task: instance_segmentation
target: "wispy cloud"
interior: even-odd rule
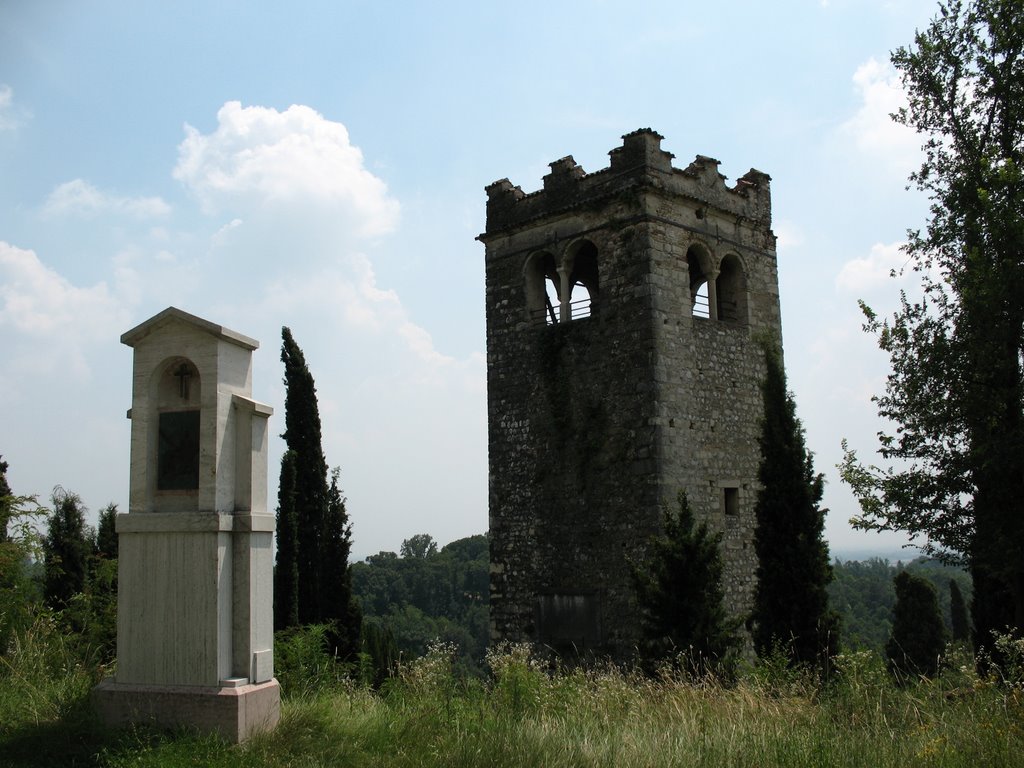
[[[920,141],[913,130],[892,120],[891,115],[907,104],[906,95],[897,73],[891,65],[879,63],[876,59],[870,58],[857,68],[852,78],[853,83],[860,96],[861,103],[856,113],[840,127],[840,134],[862,154],[885,163],[904,176],[917,165],[920,155]]]
[[[126,317],[104,282],[85,288],[76,286],[54,270],[44,265],[33,251],[18,248],[0,240],[0,325],[34,336],[61,334],[71,334],[78,337],[99,335],[119,327]]]
[[[21,125],[24,120],[26,115],[25,110],[19,108],[15,103],[13,90],[9,85],[0,83],[0,131],[13,130]]]
[[[845,263],[836,277],[836,286],[840,291],[857,295],[872,291],[889,283],[894,272],[898,274],[908,263],[908,256],[903,250],[903,243],[875,243],[867,255],[855,258]]]
[[[5,340],[5,369],[0,376],[0,391],[6,396],[38,386],[41,376],[50,381],[58,371],[62,380],[82,382],[91,379],[95,366],[92,356],[96,350],[127,327],[131,316],[130,308],[119,294],[104,281],[88,286],[78,286],[41,261],[35,252],[0,241],[0,334]]]
[[[76,179],[59,185],[48,197],[43,206],[42,212],[45,217],[54,217],[70,215],[91,218],[106,214],[121,215],[139,219],[160,218],[170,214],[172,208],[159,197],[123,197],[105,193],[82,179]]]

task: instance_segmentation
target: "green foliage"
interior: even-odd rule
[[[619,768],[670,766],[873,766],[899,768],[910,765],[974,766],[1019,766],[1024,744],[1020,690],[979,679],[967,663],[936,678],[897,688],[874,653],[841,654],[836,658],[833,684],[823,689],[811,676],[780,659],[772,677],[764,675],[764,665],[727,686],[706,677],[697,682],[680,674],[649,678],[615,668],[560,671],[547,670],[522,647],[495,649],[489,656],[493,679],[486,684],[461,677],[450,647],[442,645],[404,667],[400,678],[375,691],[335,678],[336,665],[324,659],[317,631],[294,637],[298,652],[324,675],[307,679],[306,688],[288,682],[279,727],[238,747],[191,731],[159,732],[141,726],[108,733],[89,720],[83,703],[95,678],[71,654],[61,653],[62,634],[41,624],[13,665],[0,661],[0,764],[16,766],[94,765],[102,768],[195,766],[231,767],[347,765],[364,766],[612,766]]]
[[[833,564],[834,579],[828,586],[830,605],[839,614],[842,625],[842,645],[849,650],[869,649],[881,653],[891,632],[892,609],[895,602],[893,579],[898,571],[897,567],[880,558],[874,558],[864,561],[837,562]]]
[[[17,633],[27,630],[34,620],[34,608],[42,597],[39,580],[32,577],[34,561],[41,557],[42,543],[36,527],[36,521],[46,515],[46,510],[39,505],[34,497],[13,496],[8,486],[6,495],[0,498],[4,519],[5,534],[0,543],[0,659],[6,655],[10,644]]]
[[[825,510],[820,507],[823,490],[823,476],[814,472],[812,456],[805,446],[803,429],[796,415],[795,402],[786,388],[786,379],[779,350],[773,344],[765,344],[766,377],[763,386],[764,415],[760,440],[761,461],[759,469],[760,488],[755,509],[756,523],[754,542],[758,559],[757,580],[752,618],[752,631],[755,648],[762,658],[780,648],[784,649],[793,664],[811,664],[824,669],[839,647],[839,626],[836,614],[829,610],[827,587],[832,578],[827,545],[823,538]]]
[[[118,537],[116,531],[117,504],[109,503],[100,513],[94,551],[89,560],[87,582],[83,591],[72,597],[65,611],[71,625],[78,632],[85,647],[98,654],[103,663],[112,663],[116,654],[118,572]]]
[[[879,414],[896,429],[879,434],[882,467],[863,464],[848,447],[841,473],[859,498],[862,512],[857,522],[866,529],[901,529],[922,536],[933,550],[969,562],[974,584],[973,618],[976,644],[989,643],[991,631],[1024,624],[1024,432],[1024,261],[1020,257],[1024,235],[1024,62],[1024,6],[1016,0],[953,0],[939,4],[939,13],[908,47],[897,49],[892,58],[908,94],[908,105],[895,118],[924,136],[924,162],[910,180],[932,200],[926,231],[911,231],[905,251],[921,282],[921,298],[914,300],[901,293],[899,310],[883,322],[865,305],[866,330],[875,334],[892,367],[884,393],[876,398]]]
[[[116,520],[118,512],[117,504],[110,503],[100,511],[96,539],[96,552],[98,556],[110,560],[118,560],[118,536],[116,530]]]
[[[71,597],[57,616],[68,632],[70,641],[75,644],[84,659],[96,658],[102,664],[112,664],[116,655],[117,623],[117,587],[118,561],[95,557],[90,562],[88,579],[84,589]]]
[[[330,645],[339,659],[355,662],[359,649],[361,616],[351,594],[349,557],[351,542],[351,529],[335,471],[328,486],[327,467],[322,448],[321,427],[314,381],[301,350],[295,342],[289,329],[282,329],[281,359],[285,367],[286,403],[286,429],[283,436],[294,459],[283,459],[278,513],[289,529],[291,522],[291,508],[294,504],[295,548],[287,541],[282,565],[283,595],[275,612],[275,627],[288,627],[296,616],[299,624],[326,623],[330,625]],[[294,551],[298,608],[293,611],[288,602],[292,594],[291,581],[293,574],[290,559]]]
[[[464,669],[480,671],[489,638],[488,604],[489,592],[489,553],[487,536],[479,535],[457,540],[440,549],[429,534],[419,534],[404,540],[401,555],[391,552],[381,552],[352,565],[352,588],[365,616],[391,632],[402,657],[412,658],[422,655],[433,641],[440,639],[459,648],[459,665]]]
[[[64,608],[75,595],[85,590],[87,580],[89,560],[94,548],[94,533],[85,525],[85,509],[78,494],[71,493],[58,486],[52,493],[53,509],[48,521],[48,532],[43,541],[44,575],[44,595],[47,605],[56,609]]]
[[[954,642],[967,644],[970,640],[970,628],[966,604],[956,579],[949,579],[949,585],[951,622],[950,620],[951,637]]]
[[[980,666],[988,670],[991,678],[995,679],[1003,686],[1020,694],[1024,691],[1024,637],[1016,633],[1008,633],[992,632],[992,642],[987,646],[993,648],[993,653]]]
[[[289,329],[282,329],[281,359],[284,364],[286,393],[285,414],[286,429],[283,435],[289,450],[295,452],[295,504],[297,527],[298,594],[298,619],[300,624],[316,623],[322,620],[322,600],[328,598],[322,588],[321,534],[324,528],[327,511],[327,467],[322,448],[321,427],[314,380],[307,366],[303,353],[295,342]]]
[[[930,582],[937,592],[944,622],[952,628],[952,609],[949,582],[956,581],[960,594],[969,596],[972,592],[970,575],[961,568],[943,563],[932,558],[919,557],[909,563],[892,564],[877,558],[864,561],[836,562],[833,566],[834,580],[828,587],[830,604],[840,617],[843,629],[842,636],[843,646],[849,650],[869,649],[882,654],[892,629],[892,612],[895,602],[894,578],[903,569]]]
[[[894,580],[896,601],[893,612],[893,624],[892,633],[885,649],[891,671],[901,680],[918,676],[932,677],[937,675],[947,636],[939,611],[936,590],[930,583],[905,571],[901,571]]]
[[[367,619],[362,622],[361,650],[359,656],[360,672],[359,679],[364,684],[378,689],[396,670],[401,656],[393,634],[390,629],[379,620]]]
[[[331,628],[323,623],[296,627],[275,633],[274,644],[275,676],[281,685],[283,695],[292,698],[316,696],[338,688],[345,681],[348,671],[345,665],[339,664],[329,649],[329,635]]]
[[[296,453],[287,449],[282,456],[278,496],[276,535],[277,548],[274,575],[274,628],[278,631],[299,626],[298,611],[298,526],[295,507]]]
[[[737,633],[741,620],[728,617],[723,604],[722,561],[719,547],[722,535],[710,533],[705,521],[696,526],[685,493],[678,494],[678,514],[664,510],[663,533],[650,540],[646,560],[631,564],[631,573],[639,607],[644,641],[638,650],[649,670],[668,660],[680,660],[694,673],[730,665],[739,644]]]
[[[531,715],[536,713],[544,703],[545,695],[550,686],[543,662],[536,656],[534,647],[528,644],[510,644],[506,643],[487,650],[486,663],[493,679],[491,697],[494,706],[513,716]]]
[[[403,541],[400,547],[400,556],[404,558],[416,558],[425,559],[436,554],[438,550],[436,543],[430,535],[426,534],[417,534]]]
[[[362,615],[360,606],[353,596],[349,561],[351,544],[351,528],[345,507],[345,500],[338,485],[340,471],[336,467],[331,474],[331,481],[328,493],[328,507],[322,539],[322,573],[323,588],[331,598],[323,603],[322,620],[330,623],[331,629],[329,636],[332,651],[337,658],[348,661],[354,661],[360,651]]]
[[[10,507],[13,496],[12,491],[7,480],[6,474],[9,464],[3,460],[2,455],[0,455],[0,546],[8,540],[8,524],[11,512]]]
[[[92,686],[99,680],[102,670],[82,657],[77,639],[69,636],[56,613],[44,609],[34,613],[28,627],[13,634],[6,653],[0,659],[0,739],[17,727],[28,725],[36,726],[68,717],[82,705]],[[5,751],[0,745],[0,756]]]

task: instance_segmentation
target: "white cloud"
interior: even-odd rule
[[[431,336],[425,329],[410,322],[404,322],[398,328],[398,333],[404,340],[412,352],[424,362],[435,365],[441,365],[454,362],[453,358],[441,354],[435,348]]]
[[[357,330],[375,334],[386,328],[396,329],[404,322],[405,314],[397,295],[393,291],[378,289],[372,265],[363,254],[353,254],[336,260],[336,264],[322,271],[290,277],[270,283],[266,291],[266,311],[285,317],[300,311],[315,310],[323,314],[323,321],[351,330]]]
[[[26,334],[36,336],[51,336],[57,334],[70,334],[78,337],[106,333],[108,329],[121,327],[126,318],[105,283],[101,282],[91,287],[83,288],[75,286],[55,271],[42,263],[33,251],[21,249],[0,240],[0,327],[6,326]]]
[[[777,237],[777,246],[779,250],[800,247],[804,242],[804,234],[798,225],[789,220],[780,220],[775,223],[773,228]]]
[[[59,185],[48,197],[42,209],[43,215],[49,217],[67,215],[74,215],[90,218],[104,214],[124,215],[142,219],[154,218],[167,216],[171,211],[170,206],[159,197],[121,197],[105,193],[82,179],[75,179]]]
[[[350,333],[380,349],[388,345],[396,358],[409,357],[401,365],[413,375],[424,370],[456,365],[456,359],[437,351],[430,332],[412,321],[395,291],[379,288],[371,262],[363,254],[352,254],[336,260],[335,264],[321,271],[277,281],[269,286],[261,312],[284,317],[315,310],[320,321],[332,329],[335,340]]]
[[[43,264],[35,253],[0,241],[0,337],[4,338],[7,364],[0,378],[0,392],[6,397],[20,391],[36,388],[59,371],[61,377],[81,382],[91,377],[90,350],[117,337],[129,325],[130,313],[121,298],[103,282],[87,287],[76,286],[53,269]]]
[[[235,218],[223,226],[212,236],[211,241],[214,246],[221,247],[225,246],[229,244],[232,231],[237,229],[244,223],[240,218]]]
[[[17,108],[14,101],[13,89],[8,84],[0,84],[0,131],[9,130],[14,130],[22,123],[24,111]]]
[[[920,156],[920,140],[914,131],[893,121],[891,115],[906,105],[906,95],[898,75],[892,66],[871,58],[855,70],[852,80],[861,98],[861,104],[856,114],[841,126],[840,133],[843,138],[853,143],[862,154],[882,160],[904,175],[915,167]]]
[[[282,112],[267,107],[242,107],[239,102],[228,102],[218,112],[218,127],[208,136],[186,124],[186,137],[179,147],[179,159],[173,175],[195,193],[206,211],[294,208],[312,205],[332,210],[333,216],[347,219],[359,235],[372,236],[390,232],[397,224],[399,204],[389,196],[385,183],[365,169],[361,150],[351,144],[345,125],[328,120],[308,106],[294,105]]]
[[[908,256],[902,251],[904,243],[875,243],[867,256],[852,259],[843,265],[836,278],[836,285],[839,290],[847,293],[858,294],[871,291],[888,283],[894,270],[898,274],[908,263]]]

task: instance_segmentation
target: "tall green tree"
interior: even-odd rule
[[[721,534],[711,534],[705,521],[697,525],[684,492],[678,495],[678,513],[664,511],[663,532],[650,540],[646,560],[630,565],[638,602],[644,642],[639,650],[644,660],[654,664],[678,654],[696,672],[708,665],[713,667],[727,660],[739,643],[737,631],[741,621],[728,615],[723,604],[722,572],[723,567],[720,549]]]
[[[314,381],[301,350],[295,342],[289,329],[283,327],[281,360],[285,367],[286,405],[284,438],[292,458],[282,459],[279,509],[294,507],[294,551],[298,624],[329,623],[327,637],[337,658],[353,659],[359,653],[361,614],[352,597],[350,569],[351,528],[335,472],[328,485],[327,465],[322,448],[321,424]],[[281,616],[274,619],[287,627],[292,618],[287,606],[281,603]],[[285,515],[285,556],[291,558],[289,537],[290,515]],[[287,560],[280,577],[287,581],[293,577]],[[289,596],[292,587],[283,585],[283,593]]]
[[[970,628],[966,604],[956,579],[949,579],[950,600],[951,634],[952,640],[959,643],[964,643],[970,640]]]
[[[339,485],[340,470],[336,468],[331,471],[331,482],[328,491],[328,504],[322,543],[324,606],[322,619],[333,626],[328,636],[333,645],[332,651],[336,657],[345,660],[354,659],[360,651],[362,615],[360,607],[353,595],[351,569],[349,562],[351,546],[351,527]]]
[[[94,534],[85,524],[85,508],[79,496],[58,486],[54,489],[51,499],[53,508],[48,522],[48,530],[42,546],[44,561],[44,597],[48,605],[58,609],[66,607],[72,597],[84,591],[89,573],[89,563],[94,547]]]
[[[406,558],[425,559],[431,557],[437,553],[438,549],[436,541],[428,534],[416,534],[407,539],[403,540],[400,547],[400,553],[401,557]]]
[[[322,560],[321,536],[324,530],[328,499],[327,467],[322,448],[321,426],[314,379],[308,368],[302,351],[295,342],[289,328],[283,327],[281,359],[284,364],[286,393],[285,414],[286,428],[283,436],[289,450],[295,453],[295,505],[297,528],[298,599],[298,619],[300,624],[318,623],[323,619]]]
[[[885,650],[891,670],[899,677],[934,676],[938,670],[946,639],[946,633],[939,609],[937,594],[933,586],[925,579],[915,576],[904,570],[894,578],[896,600],[893,612],[893,629]]]
[[[1024,5],[1017,0],[953,0],[940,4],[938,14],[910,46],[897,49],[891,59],[901,75],[909,103],[894,118],[924,136],[924,162],[910,179],[932,201],[925,231],[911,231],[905,251],[922,284],[921,298],[911,300],[905,293],[895,314],[883,322],[865,304],[866,329],[877,335],[879,345],[889,356],[892,369],[884,393],[876,398],[879,414],[896,429],[881,433],[879,450],[884,466],[865,465],[848,449],[841,473],[861,501],[861,528],[905,531],[925,537],[931,549],[967,561],[974,581],[973,614],[976,646],[989,643],[991,631],[1024,627],[1024,342],[1024,78]]]
[[[296,492],[296,453],[287,449],[282,457],[278,491],[278,502],[276,526],[276,542],[277,546],[274,576],[274,627],[277,631],[299,626],[298,601],[298,527],[295,502]]]
[[[754,544],[758,559],[757,580],[751,623],[754,646],[760,656],[780,649],[785,651],[793,664],[825,665],[838,649],[839,627],[837,615],[829,609],[827,587],[832,578],[827,544],[823,538],[825,511],[820,505],[823,492],[823,475],[814,472],[812,454],[806,449],[802,425],[796,415],[795,402],[788,391],[780,352],[774,345],[765,345],[766,375],[763,385],[764,414],[760,439],[761,460],[759,470],[760,489],[755,508],[756,522]]]
[[[0,539],[0,657],[4,656],[14,635],[28,628],[31,624],[35,606],[40,600],[39,585],[29,572],[30,564],[40,558],[42,550],[38,521],[46,515],[46,510],[39,505],[35,497],[14,496],[4,477],[7,463],[3,463],[0,508],[5,536]]]
[[[8,467],[8,463],[4,461],[0,454],[0,543],[8,541],[8,524],[10,516],[10,508],[12,504],[13,495],[7,480],[6,474]]]
[[[116,530],[116,520],[118,509],[116,504],[110,503],[100,511],[96,537],[96,548],[98,556],[115,561],[118,557],[118,536]]]

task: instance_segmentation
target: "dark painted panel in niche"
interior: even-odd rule
[[[157,490],[197,490],[199,482],[199,447],[200,429],[199,410],[167,412],[159,414],[159,431],[157,473]]]

